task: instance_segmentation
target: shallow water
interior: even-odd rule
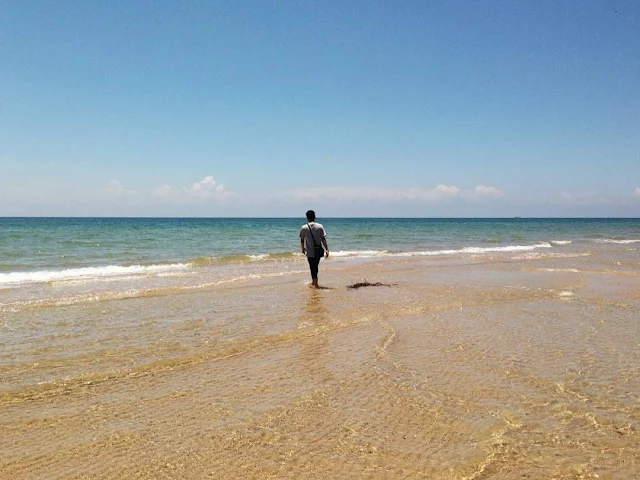
[[[330,259],[321,263],[321,283],[328,289],[309,289],[306,264],[301,260],[230,266],[234,275],[162,282],[139,289],[133,281],[129,295],[101,296],[101,285],[55,284],[31,286],[32,304],[17,300],[15,288],[7,293],[0,317],[0,452],[0,478],[297,478],[431,478],[435,479],[530,478],[638,478],[640,452],[640,257],[633,244],[601,243],[532,251],[368,259]],[[392,285],[351,290],[345,286],[365,279]]]

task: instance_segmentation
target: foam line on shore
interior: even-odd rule
[[[4,273],[0,273],[0,286],[13,288],[23,285],[52,282],[87,281],[105,281],[116,279],[142,277],[149,275],[165,276],[187,271],[193,268],[215,266],[221,257],[199,258],[191,262],[181,263],[124,266],[114,265],[78,268],[59,270],[21,271]],[[387,250],[342,250],[331,252],[331,256],[337,258],[411,257],[442,256],[461,254],[473,254],[521,252],[526,252],[544,248],[552,248],[553,244],[545,242],[533,245],[519,245],[484,247],[465,247],[457,249],[424,250],[401,252],[394,252]],[[241,257],[252,263],[289,260],[299,260],[303,257],[301,253],[284,253],[247,255]],[[240,261],[236,263],[245,263]]]
[[[181,263],[176,264],[152,265],[144,266],[140,265],[124,266],[112,265],[100,267],[89,267],[60,270],[48,270],[28,272],[20,272],[0,273],[0,285],[15,285],[35,283],[42,283],[65,280],[118,277],[130,275],[151,274],[157,274],[189,268],[189,264]]]

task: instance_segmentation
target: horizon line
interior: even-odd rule
[[[297,219],[299,218],[304,219],[304,215],[296,216],[119,216],[99,215],[95,216],[85,215],[53,215],[47,216],[35,215],[31,216],[19,215],[10,215],[4,216],[0,215],[0,219]],[[628,216],[497,216],[493,217],[487,216],[437,216],[427,217],[405,216],[317,216],[317,218],[332,219],[486,219],[512,219],[516,220],[539,219],[626,219],[640,220],[640,217]]]

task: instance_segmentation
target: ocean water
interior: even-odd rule
[[[163,290],[204,288],[251,279],[294,275],[306,270],[306,263],[299,250],[299,229],[304,221],[290,218],[178,218],[0,218],[0,311],[51,305],[69,305],[74,303],[151,295]],[[636,219],[358,219],[319,219],[327,231],[331,255],[324,264],[398,258],[427,257],[435,258],[527,254],[567,255],[614,248],[634,257],[634,245],[640,245],[640,220]]]
[[[234,263],[261,262],[274,262],[300,259],[298,232],[303,222],[299,219],[281,218],[267,219],[194,218],[174,219],[152,218],[0,218],[0,288],[14,288],[40,282],[77,279],[93,280],[161,275],[168,272],[189,271]],[[320,219],[328,233],[332,258],[400,257],[405,256],[439,256],[457,254],[484,254],[549,250],[559,253],[577,247],[612,244],[629,245],[640,243],[640,220],[634,219],[353,219]]]
[[[177,478],[428,478],[435,479],[596,478],[635,479],[640,468],[640,354],[640,219],[319,219],[327,230],[331,256],[320,263],[320,289],[309,289],[309,268],[299,251],[300,219],[220,219],[0,218],[0,452],[0,478]],[[364,279],[388,285],[355,289],[346,288]]]

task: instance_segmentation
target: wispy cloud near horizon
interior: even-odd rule
[[[398,202],[403,201],[429,201],[433,202],[459,196],[460,190],[454,186],[440,185],[433,189],[394,189],[382,187],[357,186],[353,187],[320,187],[290,190],[278,193],[277,197],[290,199],[294,201],[324,201],[333,202],[366,201]]]
[[[21,183],[0,181],[0,215],[95,215],[190,216],[195,215],[246,216],[261,212],[265,215],[290,215],[309,205],[318,205],[335,215],[395,216],[422,214],[424,206],[428,206],[431,215],[456,215],[484,216],[519,214],[530,199],[516,195],[507,195],[498,187],[488,184],[464,189],[454,185],[441,183],[431,188],[401,188],[377,185],[369,186],[326,186],[276,190],[267,186],[261,191],[242,189],[230,191],[212,175],[204,175],[200,180],[178,184],[138,185],[122,181],[117,177],[107,180],[96,179],[94,184],[70,181],[57,178],[33,178]],[[607,208],[617,207],[626,216],[635,216],[640,195],[640,185],[625,194],[594,191],[575,192],[570,190],[562,193],[548,194],[544,203],[537,203],[533,215],[544,216],[553,209],[579,216],[588,209],[605,214]]]
[[[498,188],[491,186],[487,186],[480,185],[476,186],[474,191],[476,196],[482,198],[499,198],[503,196],[503,194]]]
[[[126,195],[137,195],[139,192],[134,189],[128,188],[123,185],[117,178],[113,178],[108,184],[108,186],[102,189],[102,192],[110,196],[120,197]]]
[[[158,197],[167,199],[182,200],[193,199],[201,201],[212,199],[221,199],[234,198],[236,194],[226,189],[224,185],[217,183],[214,177],[209,175],[199,182],[195,182],[187,187],[173,187],[169,185],[161,185],[152,190],[151,195]]]
[[[478,185],[472,192],[465,192],[457,186],[441,184],[433,188],[429,189],[412,188],[406,189],[390,188],[373,186],[361,187],[323,187],[289,190],[276,195],[281,198],[288,198],[295,201],[317,201],[332,202],[367,201],[388,203],[411,202],[420,202],[433,203],[444,202],[457,199],[472,201],[483,198],[503,198],[503,193],[495,187]]]

